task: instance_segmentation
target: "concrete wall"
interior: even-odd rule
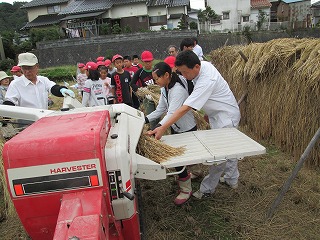
[[[30,22],[37,18],[40,15],[46,15],[48,14],[47,9],[47,7],[45,6],[39,6],[41,7],[37,7],[28,9],[28,21]]]
[[[37,49],[35,53],[39,58],[40,67],[45,67],[76,64],[78,62],[87,62],[95,59],[99,56],[112,56],[116,54],[127,55],[141,54],[144,50],[149,50],[153,53],[155,58],[160,59],[164,59],[167,55],[166,50],[168,46],[174,44],[179,46],[183,38],[195,36],[197,35],[197,31],[162,31],[158,32],[124,34],[114,35],[109,35],[89,38],[87,39],[65,39],[58,41],[41,42],[37,44]]]
[[[164,59],[167,55],[167,47],[172,44],[179,46],[183,38],[197,36],[197,31],[187,30],[185,31],[165,31],[146,33],[140,33],[100,36],[88,39],[66,39],[58,41],[46,42],[37,43],[37,49],[35,53],[39,58],[39,63],[42,68],[54,66],[68,65],[72,65],[78,62],[86,62],[94,60],[99,56],[112,56],[118,53],[122,55],[132,55],[136,54],[140,55],[145,50],[149,50],[154,53],[154,58],[159,59]],[[204,54],[209,54],[213,50],[227,45],[246,44],[248,41],[246,37],[240,33],[230,33],[228,34],[208,34],[198,36],[199,44],[203,49]],[[320,38],[320,29],[311,29],[308,31],[296,31],[289,34],[286,32],[250,32],[250,37],[253,42],[265,42],[273,39],[294,37],[298,38],[311,37]]]

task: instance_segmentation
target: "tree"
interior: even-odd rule
[[[11,59],[15,59],[15,52],[13,40],[14,38],[14,33],[13,31],[9,31],[5,30],[7,31],[1,31],[1,36],[3,44],[5,55],[6,57]]]
[[[190,22],[189,27],[190,25],[190,29],[198,29],[198,24],[195,22]]]
[[[215,13],[214,9],[213,11],[210,6],[206,6],[206,9],[204,10],[199,10],[198,12],[198,16],[197,14],[200,23],[212,22],[210,21],[214,20],[218,20],[219,18],[219,16]]]
[[[198,19],[200,23],[204,23],[205,25],[205,29],[208,29],[208,25],[212,23],[211,22],[215,20],[219,20],[219,16],[216,14],[214,10],[212,10],[210,6],[206,6],[206,9],[202,11],[203,10],[199,10],[198,13]]]
[[[24,5],[27,2],[14,2],[13,5],[12,5],[8,3],[0,3],[0,32],[7,30],[10,31],[18,31],[28,22],[27,11],[24,9],[19,8]]]
[[[32,42],[33,48],[35,48],[37,42],[44,41],[55,40],[60,39],[59,28],[59,26],[51,26],[53,27],[43,28],[34,28],[30,30],[30,41]]]
[[[179,23],[178,21],[178,25],[177,28],[181,30],[186,29],[188,29],[188,26],[187,17],[184,13],[181,17]]]
[[[260,31],[263,25],[266,21],[267,20],[267,16],[265,12],[261,10],[259,10],[258,17],[257,25],[258,31]]]

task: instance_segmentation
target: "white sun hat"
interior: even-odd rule
[[[38,63],[38,59],[37,58],[33,53],[30,53],[26,52],[28,53],[23,53],[19,54],[18,59],[18,66],[33,66],[37,64]]]

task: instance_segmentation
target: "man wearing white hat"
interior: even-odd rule
[[[68,95],[75,97],[74,91],[68,89],[64,86],[57,85],[55,82],[51,81],[46,77],[40,76],[38,75],[39,67],[38,60],[36,56],[32,53],[23,53],[18,55],[18,66],[21,67],[22,71],[24,75],[20,77],[15,80],[10,84],[6,94],[4,103],[2,104],[33,108],[44,109],[48,109],[48,96],[49,92],[58,97],[62,97]]]

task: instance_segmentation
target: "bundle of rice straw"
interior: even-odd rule
[[[141,88],[138,89],[135,93],[138,97],[142,99],[146,98],[146,95],[150,95],[156,106],[158,105],[160,97],[160,87],[157,85],[149,85],[149,86]]]
[[[197,129],[200,130],[209,130],[210,128],[209,122],[205,121],[203,114],[197,111],[193,110],[193,114],[197,124]]]
[[[182,155],[185,151],[185,147],[180,147],[178,148],[172,147],[166,144],[160,140],[156,140],[155,138],[151,137],[148,136],[143,133],[142,133],[137,146],[137,153],[158,163],[161,163],[166,161],[170,158],[176,156]]]

